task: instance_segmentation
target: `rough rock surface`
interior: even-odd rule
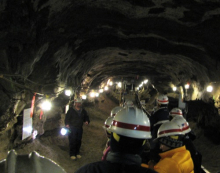
[[[70,87],[77,93],[83,92],[87,93],[92,89],[96,90],[107,83],[108,79],[115,81],[129,81],[133,80],[136,87],[145,79],[149,80],[146,88],[154,88],[159,93],[165,92],[175,100],[178,93],[182,94],[187,101],[201,99],[207,104],[214,99],[216,108],[220,109],[220,61],[219,57],[220,53],[220,2],[216,0],[187,0],[183,1],[173,0],[66,0],[1,0],[0,5],[0,140],[6,142],[0,151],[10,149],[18,144],[20,139],[19,128],[21,129],[20,118],[23,114],[23,109],[31,107],[31,103],[34,93],[36,93],[36,100],[34,114],[38,119],[40,115],[40,102],[45,98],[51,99],[58,109],[53,109],[55,117],[59,117],[70,99],[64,96],[64,89]],[[196,102],[198,116],[194,116],[194,121],[198,122],[201,127],[206,129],[207,134],[213,133],[219,121],[218,113],[214,111],[208,116],[203,114],[215,107],[207,107],[200,103]],[[148,90],[140,97],[153,103],[152,90]],[[36,121],[33,123],[40,128],[39,133],[45,133],[44,122]],[[212,84],[214,88],[212,93],[206,93],[207,84]],[[183,85],[190,83],[190,88],[186,90]],[[172,89],[173,85],[178,87],[175,94]],[[208,109],[201,110],[201,106]]]

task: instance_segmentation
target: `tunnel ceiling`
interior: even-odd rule
[[[97,88],[101,82],[105,81],[110,78],[137,78],[137,76],[149,78],[156,85],[165,87],[165,84],[173,83],[177,85],[190,81],[205,82],[219,80],[220,68],[219,62],[220,50],[220,2],[215,0],[203,1],[205,0],[168,0],[164,1],[158,0],[64,0],[21,0],[17,1],[7,0],[0,1],[0,51],[1,73],[7,75],[16,82],[25,85],[33,85],[37,88],[51,84],[55,84],[69,86],[83,86],[93,88]]]

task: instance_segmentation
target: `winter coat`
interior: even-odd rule
[[[187,150],[186,150],[185,146],[181,146],[183,147],[176,148],[159,154],[161,158],[159,162],[154,166],[154,170],[158,172],[159,173],[194,173],[194,167],[192,159],[189,151]],[[148,165],[144,164],[141,165],[144,167],[148,167]]]

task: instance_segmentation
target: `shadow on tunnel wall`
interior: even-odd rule
[[[218,109],[214,106],[214,102],[206,103],[204,101],[200,100],[195,100],[193,101],[188,101],[188,107],[187,120],[189,121],[193,121],[197,123],[197,127],[199,127],[203,129],[204,131],[204,135],[214,143],[218,145],[220,144],[220,137],[219,139],[220,133],[220,127],[219,129],[220,121],[220,117],[218,113]]]

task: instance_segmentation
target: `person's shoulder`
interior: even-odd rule
[[[69,112],[71,112],[73,111],[73,107],[69,107],[68,111],[67,110],[67,114]]]
[[[107,162],[105,161],[99,161],[97,162],[90,163],[86,165],[85,165],[78,169],[75,173],[101,173],[103,170],[100,168],[107,164]]]
[[[165,113],[163,112],[169,113],[169,111],[167,107],[162,107],[158,109],[155,113],[156,114]]]

